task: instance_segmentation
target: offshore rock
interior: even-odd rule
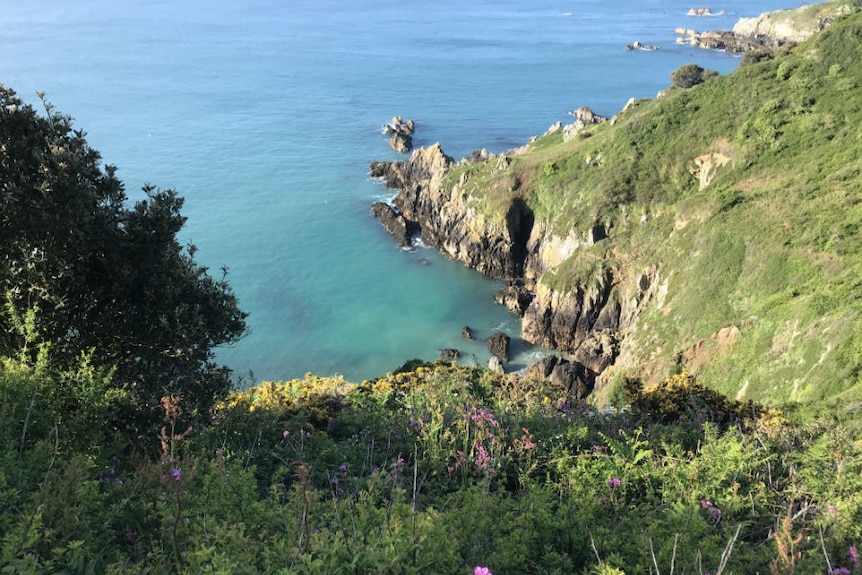
[[[440,350],[440,356],[444,361],[453,362],[458,360],[460,356],[460,353],[458,349],[450,348],[445,348]]]
[[[502,332],[497,332],[489,337],[486,341],[486,346],[493,356],[497,358],[504,363],[508,362],[509,358],[509,351],[510,337],[506,334]]]
[[[471,340],[474,338],[472,330],[468,325],[465,325],[461,330],[461,334],[463,338],[467,340]]]
[[[383,133],[389,137],[389,144],[390,148],[397,152],[404,153],[411,151],[413,147],[412,136],[415,128],[415,124],[413,120],[407,120],[405,123],[400,116],[395,116],[390,123],[383,126]]]

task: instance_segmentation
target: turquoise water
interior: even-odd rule
[[[366,176],[369,162],[400,157],[388,149],[379,127],[396,114],[417,121],[416,145],[438,142],[456,159],[482,146],[496,153],[520,145],[555,122],[568,120],[567,111],[585,105],[606,116],[616,113],[630,97],[652,97],[669,84],[669,73],[688,61],[726,73],[737,67],[736,57],[675,45],[674,27],[729,28],[737,18],[793,5],[778,1],[724,1],[725,17],[693,18],[685,15],[691,4],[678,1],[438,1],[433,3],[351,0],[250,0],[94,1],[37,0],[6,5],[0,15],[0,80],[31,103],[40,89],[62,111],[73,117],[108,163],[116,164],[133,200],[145,182],[177,190],[186,198],[184,239],[200,248],[196,258],[219,274],[224,264],[243,308],[250,313],[250,334],[235,346],[219,350],[219,360],[257,380],[339,373],[354,381],[387,373],[409,358],[435,359],[441,347],[459,347],[466,362],[488,362],[483,343],[462,341],[460,328],[469,323],[481,339],[498,329],[517,337],[519,322],[491,300],[499,286],[425,248],[412,252],[400,250],[370,216],[369,204],[392,194]],[[542,353],[515,340],[515,367]],[[623,45],[635,41],[662,46],[659,52],[626,52]]]

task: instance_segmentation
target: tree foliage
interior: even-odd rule
[[[717,71],[711,70],[707,70],[693,63],[689,63],[681,66],[671,74],[672,87],[677,88],[689,88],[702,83],[718,75]]]
[[[71,118],[56,111],[43,97],[44,115],[21,101],[13,91],[0,85],[0,290],[8,295],[6,314],[1,320],[0,347],[9,352],[20,349],[24,343],[20,330],[13,329],[10,316],[38,308],[37,321],[38,339],[49,348],[50,361],[57,366],[73,366],[84,353],[97,365],[114,368],[114,385],[127,386],[138,409],[155,409],[162,394],[173,393],[185,396],[187,406],[206,407],[229,387],[228,370],[213,363],[213,347],[237,340],[245,332],[245,316],[224,277],[216,279],[194,261],[194,245],[184,249],[176,239],[186,219],[180,214],[184,200],[174,191],[145,186],[146,199],[128,207],[126,193],[113,165],[102,166],[100,154],[89,146],[82,131],[74,128]]]

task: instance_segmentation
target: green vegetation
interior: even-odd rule
[[[631,406],[619,409],[572,405],[551,385],[459,366],[423,366],[358,385],[336,378],[314,377],[232,393],[216,406],[207,425],[190,429],[181,397],[163,398],[163,430],[149,438],[152,449],[142,452],[100,433],[105,403],[82,401],[77,412],[67,413],[61,397],[43,396],[32,406],[26,390],[65,379],[68,389],[83,397],[103,384],[100,374],[82,367],[70,375],[7,358],[0,383],[0,442],[0,565],[14,573],[473,573],[478,565],[497,575],[521,573],[738,573],[853,573],[862,571],[855,551],[862,542],[862,431],[858,422],[821,419],[795,426],[777,411],[726,399],[683,372],[650,389],[627,379],[621,399]]]
[[[858,342],[862,328],[862,145],[859,128],[862,123],[862,13],[837,19],[829,28],[800,45],[746,58],[744,67],[729,75],[704,81],[698,65],[686,65],[671,76],[689,88],[667,90],[659,99],[638,101],[605,125],[590,127],[590,137],[563,140],[559,132],[537,139],[501,173],[495,162],[468,168],[473,172],[464,187],[486,210],[505,209],[516,195],[533,211],[546,236],[589,238],[594,224],[601,223],[609,236],[594,245],[576,250],[569,260],[543,272],[541,282],[561,293],[574,292],[577,285],[590,285],[598,270],[611,265],[614,277],[634,283],[644,269],[658,270],[658,291],[642,308],[637,325],[624,334],[634,354],[627,368],[640,369],[648,381],[656,382],[678,365],[680,357],[725,329],[739,330],[731,346],[691,369],[709,386],[733,396],[779,404],[790,401],[808,404],[837,396],[854,401],[862,400],[862,356]],[[515,181],[523,185],[486,185],[493,181]],[[492,222],[503,214],[483,214]]]
[[[147,199],[128,209],[122,184],[66,118],[49,107],[42,116],[0,87],[0,281],[5,297],[0,329],[0,573],[292,573],[613,574],[668,573],[672,575],[862,573],[858,549],[862,541],[862,152],[862,15],[846,17],[798,48],[752,57],[732,76],[688,83],[654,101],[637,102],[614,120],[568,142],[555,132],[505,162],[455,167],[448,182],[462,182],[489,221],[514,228],[532,217],[552,234],[589,236],[598,224],[608,233],[541,277],[545,285],[562,292],[599,273],[617,279],[656,269],[655,293],[625,338],[638,364],[593,395],[592,404],[575,404],[554,384],[464,366],[410,362],[394,374],[359,384],[309,374],[306,379],[230,391],[229,371],[213,364],[212,347],[241,337],[245,319],[225,279],[213,280],[176,241],[182,201],[175,192],[146,187]]]
[[[672,83],[672,87],[686,89],[702,83],[719,75],[715,70],[706,70],[696,64],[690,63],[682,66],[672,73],[670,77]]]
[[[183,200],[173,191],[145,187],[146,199],[129,208],[122,183],[116,178],[114,166],[101,167],[99,154],[89,147],[82,132],[74,129],[70,118],[57,112],[45,100],[43,116],[21,101],[14,92],[0,85],[0,287],[5,312],[0,319],[0,353],[21,352],[33,359],[43,353],[50,367],[73,368],[83,361],[105,371],[113,390],[128,396],[111,425],[146,434],[159,419],[157,402],[164,394],[183,394],[188,408],[204,412],[230,388],[229,371],[213,363],[213,347],[236,340],[245,331],[244,315],[224,278],[216,280],[194,262],[194,246],[183,249],[175,238],[186,219],[180,215]]]

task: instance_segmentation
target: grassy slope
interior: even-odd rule
[[[676,355],[729,325],[741,330],[729,353],[706,364],[699,375],[710,385],[733,395],[744,389],[744,398],[776,402],[861,398],[860,371],[862,364],[862,202],[862,97],[862,14],[839,20],[821,34],[784,55],[740,68],[734,73],[687,90],[671,90],[658,100],[640,101],[610,124],[590,128],[591,136],[564,143],[559,133],[539,138],[528,153],[515,158],[507,175],[473,174],[471,191],[489,211],[506,204],[513,188],[518,188],[538,217],[559,235],[575,229],[584,234],[597,220],[611,225],[610,238],[564,263],[543,279],[561,290],[580,281],[596,267],[584,262],[611,255],[613,265],[657,266],[668,291],[662,306],[650,307],[631,336],[645,369],[661,376],[676,363]],[[732,159],[703,190],[691,173],[695,156],[720,152]]]

